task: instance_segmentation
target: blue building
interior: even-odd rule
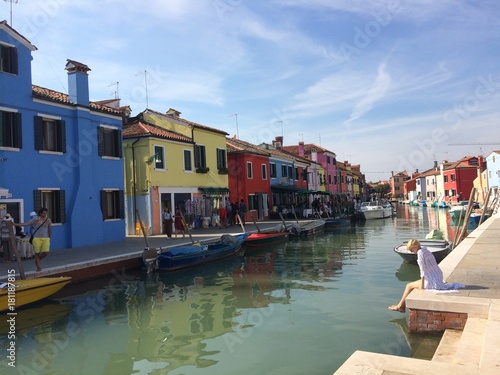
[[[89,100],[88,66],[72,60],[67,60],[68,94],[58,92],[33,85],[31,70],[32,53],[37,48],[3,21],[0,25],[0,213],[8,211],[17,223],[29,221],[28,213],[45,206],[53,223],[51,250],[75,248],[125,239],[124,204],[124,173],[122,154],[122,109]]]
[[[487,174],[488,184],[488,188],[500,188],[500,151],[492,151],[486,158]]]

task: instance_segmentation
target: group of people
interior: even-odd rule
[[[230,226],[239,225],[239,221],[237,221],[237,217],[239,216],[241,223],[245,226],[245,215],[247,211],[247,206],[242,198],[239,204],[236,202],[232,203],[228,202],[225,206],[221,206],[218,211],[219,217],[219,228],[226,228]],[[165,207],[162,213],[162,222],[163,226],[162,233],[167,235],[167,238],[172,238],[173,230],[175,230],[175,237],[180,234],[185,237],[186,224],[183,219],[180,209],[177,207],[174,215],[172,215],[171,210],[167,207]]]
[[[29,234],[32,238],[31,243],[33,247],[36,269],[38,272],[42,270],[41,264],[41,260],[47,256],[50,250],[50,239],[52,235],[52,221],[47,217],[48,212],[47,208],[42,208],[35,212],[30,212],[30,221],[23,223],[15,223],[10,214],[7,213],[0,218],[0,233],[3,252],[3,258],[5,262],[11,262],[15,260],[14,250],[11,245],[12,243],[12,239],[17,235],[22,235],[21,231],[17,232],[16,228],[27,226],[29,226],[30,230]]]
[[[175,238],[177,238],[178,234],[182,234],[183,239],[185,236],[185,224],[179,207],[176,208],[174,215],[173,215],[168,207],[165,207],[162,214],[163,234],[166,234],[168,239],[172,238],[173,230],[174,228],[175,232]]]
[[[226,207],[222,207],[219,209],[220,221],[220,228],[226,228],[230,226],[239,225],[240,222],[237,219],[238,216],[242,224],[245,225],[245,215],[247,211],[246,205],[243,199],[241,199],[240,203],[235,202],[233,203],[227,202]]]

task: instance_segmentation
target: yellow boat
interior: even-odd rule
[[[54,294],[61,289],[71,281],[72,277],[42,277],[23,280],[16,280],[13,282],[5,282],[0,285],[0,312],[7,311],[13,312],[20,307],[46,298]]]

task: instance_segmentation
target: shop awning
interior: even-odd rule
[[[208,196],[227,195],[231,192],[230,191],[228,188],[216,187],[199,187],[198,190],[203,194]]]
[[[271,186],[271,191],[282,192],[297,192],[301,189],[291,186]]]

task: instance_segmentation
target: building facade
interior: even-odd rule
[[[32,52],[36,51],[36,47],[4,22],[0,23],[0,141],[0,185],[5,193],[0,199],[0,206],[10,213],[16,222],[25,222],[29,220],[28,213],[46,207],[53,224],[51,249],[74,248],[122,240],[125,238],[122,142],[122,111],[89,100],[89,67],[73,60],[67,60],[65,68],[68,74],[68,93],[63,93],[33,85],[31,77]]]

